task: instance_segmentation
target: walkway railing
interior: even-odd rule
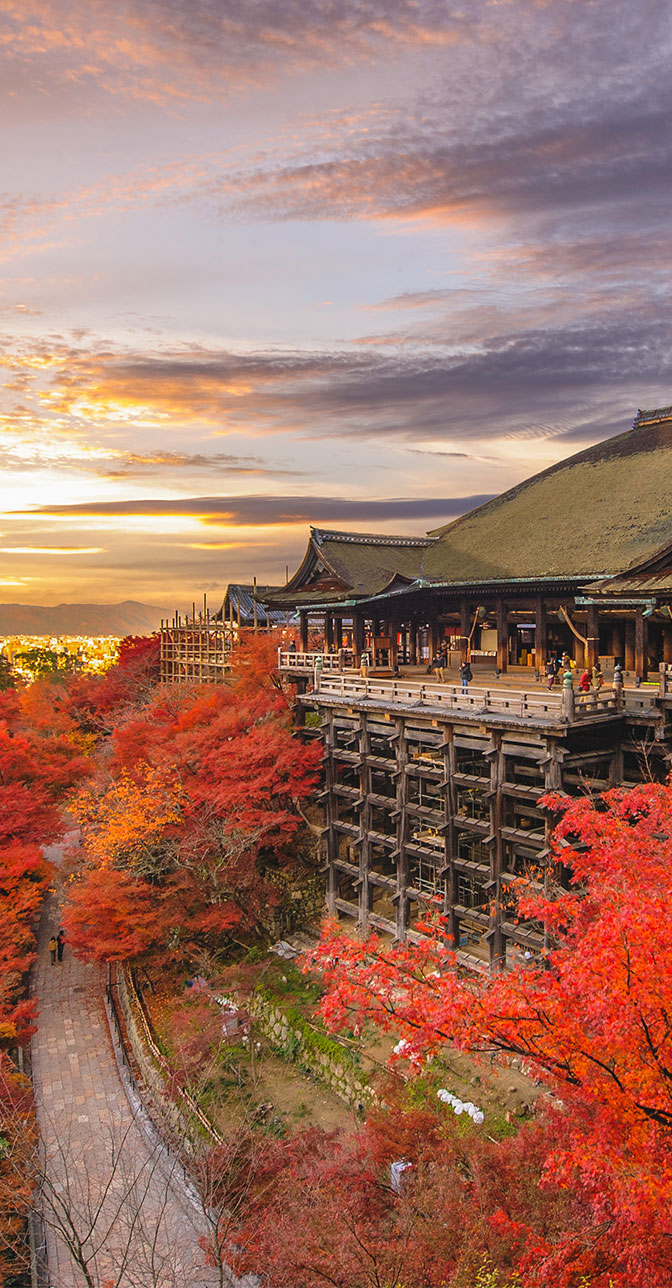
[[[318,669],[315,676],[315,689],[321,695],[354,700],[359,699],[375,700],[387,704],[409,706],[424,706],[470,712],[474,714],[501,713],[529,719],[581,720],[596,714],[617,713],[623,708],[621,695],[611,688],[604,688],[597,694],[570,694],[562,691],[516,690],[505,686],[487,687],[470,684],[465,692],[459,685],[414,682],[401,679],[384,680],[348,674],[330,674]]]
[[[312,674],[316,669],[328,672],[341,672],[345,669],[354,665],[354,657],[351,651],[343,649],[335,653],[303,652],[278,650],[278,668],[285,670],[295,670],[304,674]]]

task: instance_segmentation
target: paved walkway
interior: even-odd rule
[[[187,1191],[182,1174],[138,1112],[132,1108],[118,1072],[103,1002],[103,975],[99,967],[78,962],[66,946],[63,962],[51,965],[47,942],[57,927],[58,908],[54,894],[47,901],[38,939],[38,956],[33,985],[40,1007],[37,1036],[33,1039],[32,1062],[39,1123],[45,1150],[44,1204],[51,1285],[55,1288],[191,1288],[208,1288],[221,1282],[217,1271],[206,1269],[198,1238],[206,1232],[206,1220]],[[89,1278],[77,1264],[77,1257],[88,1265]]]

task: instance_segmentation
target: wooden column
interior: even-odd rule
[[[642,608],[636,608],[635,628],[635,663],[634,667],[636,675],[642,679],[646,679],[648,672],[648,655],[647,651],[648,635],[648,621],[644,618]]]
[[[585,653],[586,668],[592,669],[599,661],[599,617],[597,605],[589,605],[587,611],[587,628],[586,633],[587,643]]]
[[[502,672],[506,672],[508,668],[508,620],[507,607],[501,598],[498,598],[496,604],[497,640],[497,667]]]
[[[361,765],[359,772],[359,791],[365,802],[360,812],[359,861],[359,923],[358,928],[363,935],[368,934],[372,892],[369,881],[370,863],[370,835],[372,824],[372,808],[369,797],[370,789],[370,771],[367,760],[370,749],[370,741],[366,714],[362,713],[360,717],[359,746]]]
[[[468,640],[470,629],[470,621],[469,604],[467,600],[461,598],[460,603],[460,633],[461,637],[460,646],[460,654],[461,662],[464,663],[468,660],[468,653],[469,649]]]
[[[454,818],[456,810],[454,775],[456,767],[456,752],[453,726],[446,726],[443,731],[444,742],[444,815],[446,832],[445,836],[444,865],[441,875],[443,880],[443,913],[447,920],[447,929],[451,948],[456,951],[459,947],[459,919],[455,911],[457,900],[457,879],[453,861],[455,856],[455,829]]]
[[[440,650],[439,633],[439,626],[435,619],[430,622],[429,637],[429,662],[432,663]]]
[[[490,968],[494,971],[503,969],[505,965],[505,944],[501,926],[503,916],[501,895],[502,847],[501,827],[502,823],[502,786],[505,775],[505,758],[502,752],[502,734],[494,731],[491,737],[491,746],[486,755],[490,762],[490,832],[493,839],[490,849],[490,885],[492,898],[488,936],[490,963]]]
[[[627,671],[635,671],[635,623],[629,619],[624,625],[624,664]]]
[[[409,881],[408,858],[406,848],[407,820],[408,780],[405,770],[408,759],[404,722],[402,717],[396,721],[396,788],[397,836],[397,886],[394,898],[396,905],[396,938],[401,942],[405,941],[408,924],[408,899],[407,892]]]
[[[546,753],[541,762],[544,768],[544,782],[545,792],[550,793],[562,790],[562,763],[564,756],[564,751],[557,738],[548,738],[546,742]],[[561,886],[567,885],[563,875],[563,865],[554,861],[552,849],[553,836],[557,818],[547,813],[545,819],[545,850],[543,860],[544,871],[543,880],[545,897],[550,898],[550,887],[552,878]],[[552,945],[546,922],[544,925],[544,946],[547,950]]]
[[[301,651],[305,653],[308,651],[308,615],[306,611],[300,611],[300,629]]]
[[[672,663],[672,624],[665,624],[662,629],[663,643],[663,661],[668,664]]]
[[[333,650],[334,640],[334,618],[332,612],[325,612],[324,627],[324,637],[325,651],[329,652]]]
[[[547,657],[547,623],[545,603],[543,597],[538,595],[535,602],[535,668],[541,672],[545,668]]]
[[[354,611],[353,616],[353,649],[355,666],[359,667],[361,659],[361,655],[364,649],[364,621],[361,612]]]
[[[390,633],[390,666],[393,671],[397,670],[398,660],[397,636],[399,633],[399,623],[396,617],[391,617],[387,625],[387,629]]]
[[[624,624],[618,621],[612,622],[611,639],[611,652],[615,660],[620,659],[623,666],[624,664],[625,653],[624,634]]]
[[[328,793],[325,800],[326,856],[327,871],[326,892],[327,909],[330,916],[336,916],[336,906],[338,874],[335,866],[338,856],[338,835],[334,828],[335,814],[333,790],[335,782],[335,772],[333,754],[335,743],[335,724],[333,711],[328,711],[323,719],[327,722],[323,725],[323,734],[325,755],[324,766],[324,775],[325,787]]]
[[[409,626],[409,664],[415,666],[417,663],[418,650],[417,652],[417,625],[415,621],[411,619]]]

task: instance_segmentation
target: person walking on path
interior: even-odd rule
[[[52,935],[49,941],[49,945],[50,961],[52,965],[55,964],[56,960],[58,947],[58,943],[56,937]]]
[[[63,958],[65,942],[65,938],[63,930],[59,928],[56,938],[57,946],[57,958],[59,963],[62,962]]]

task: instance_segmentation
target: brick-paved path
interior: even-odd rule
[[[132,1109],[118,1073],[103,1002],[103,977],[99,967],[78,962],[66,946],[63,963],[51,965],[47,942],[57,927],[58,907],[53,894],[47,903],[40,930],[33,988],[39,999],[40,1015],[31,1053],[39,1124],[46,1153],[44,1206],[48,1224],[55,1211],[72,1215],[77,1236],[86,1236],[86,1251],[91,1254],[91,1283],[100,1288],[107,1278],[117,1288],[207,1288],[221,1283],[216,1271],[206,1269],[198,1240],[206,1225],[183,1181],[179,1168]],[[46,1229],[51,1284],[56,1288],[82,1288],[88,1281],[74,1263],[60,1232]]]

